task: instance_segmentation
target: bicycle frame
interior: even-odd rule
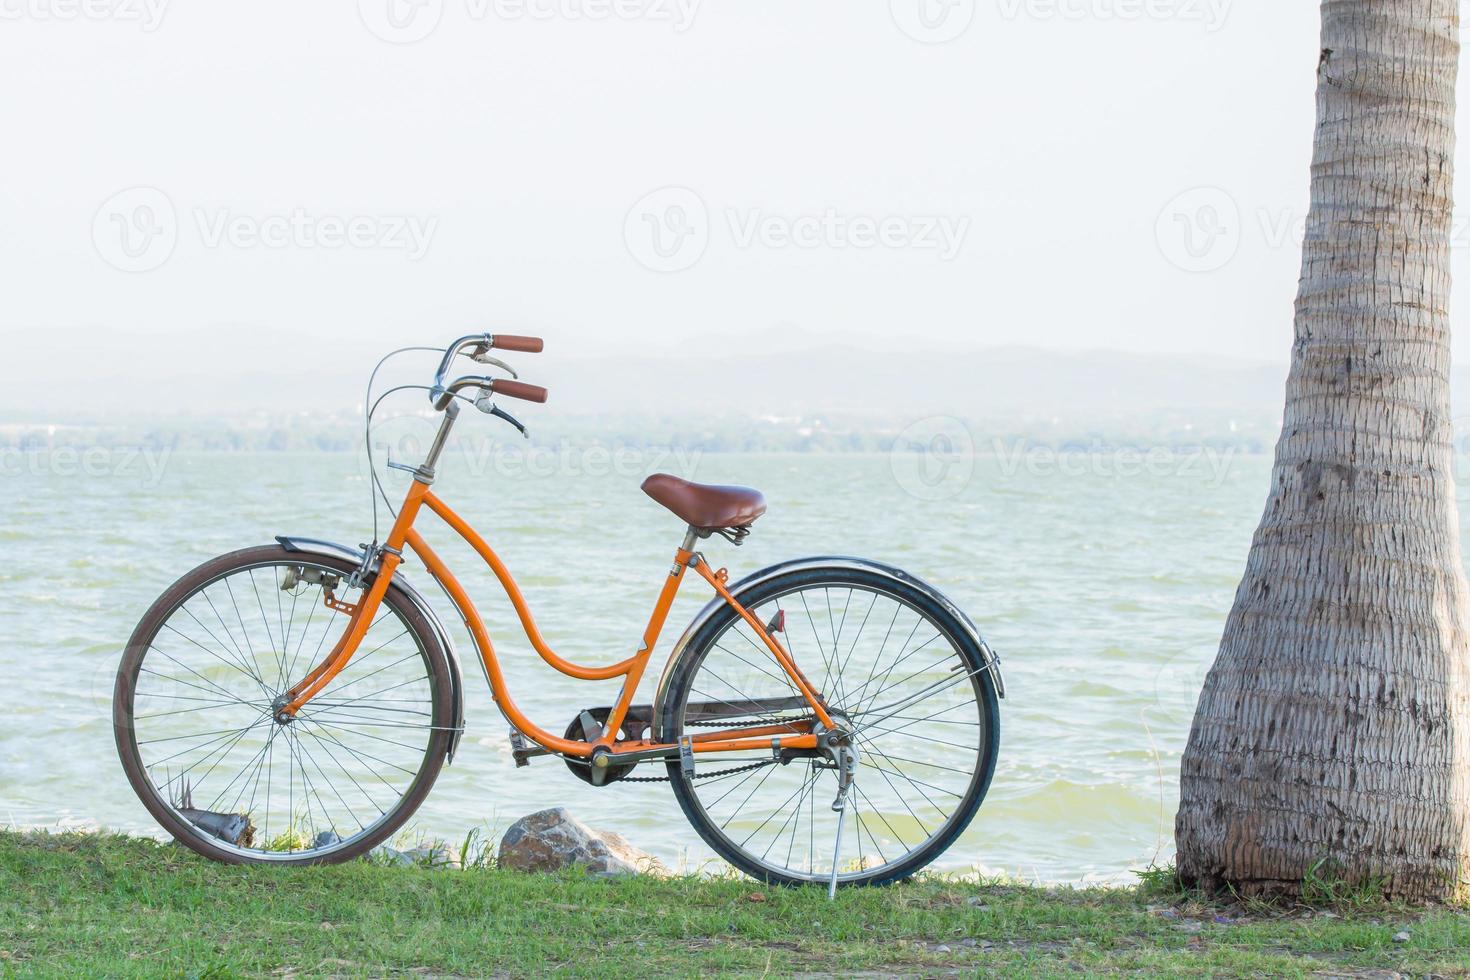
[[[648,740],[615,742],[687,569],[693,568],[757,635],[827,732],[835,727],[825,702],[782,645],[726,588],[724,570],[711,571],[702,556],[693,549],[695,533],[691,527],[676,555],[656,601],[638,651],[626,660],[598,668],[571,663],[556,654],[543,639],[522,593],[502,561],[481,536],[430,489],[433,467],[454,413],[448,415],[429,460],[417,470],[386,541],[377,575],[354,607],[339,607],[351,616],[345,632],[321,663],[287,691],[280,711],[292,715],[324,689],[349,662],[371,623],[407,548],[411,549],[449,596],[469,630],[488,677],[494,700],[515,729],[552,753],[587,759],[602,747],[614,756],[638,754],[638,761],[661,757],[674,758],[681,744]],[[450,526],[489,566],[515,608],[527,638],[543,661],[562,673],[587,682],[624,677],[622,689],[598,740],[590,743],[560,737],[536,725],[515,705],[482,617],[462,585],[414,526],[425,506]],[[811,721],[713,730],[680,739],[694,753],[776,749],[818,749],[818,736]]]

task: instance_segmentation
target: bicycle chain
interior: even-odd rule
[[[775,764],[777,760],[773,758],[763,760],[742,766],[705,772],[695,772],[691,778],[696,780],[745,772]],[[654,777],[622,776],[617,782],[637,782],[642,783],[671,782],[673,778],[668,776]],[[756,719],[755,723],[775,725],[785,724],[802,719]],[[718,722],[690,722],[689,727],[704,727],[717,728],[725,726]]]

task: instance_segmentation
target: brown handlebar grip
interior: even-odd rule
[[[497,334],[492,336],[492,347],[500,349],[531,353],[538,353],[543,351],[544,344],[542,338],[526,336]]]
[[[540,403],[546,402],[548,395],[548,390],[542,387],[511,380],[497,379],[490,385],[493,393],[524,400]]]

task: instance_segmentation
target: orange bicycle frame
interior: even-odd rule
[[[430,490],[428,479],[416,478],[409,488],[382,552],[378,573],[355,606],[341,609],[351,615],[344,633],[324,659],[287,691],[282,712],[293,715],[326,687],[348,663],[372,622],[406,548],[411,549],[449,596],[466,625],[485,668],[495,702],[516,729],[550,752],[585,759],[602,747],[612,754],[677,752],[679,743],[614,740],[627,715],[686,570],[692,567],[756,634],[827,731],[835,727],[823,700],[778,639],[726,589],[723,571],[712,573],[703,557],[690,548],[692,534],[678,550],[656,601],[637,652],[619,663],[593,668],[569,662],[556,654],[543,639],[522,593],[500,558],[471,526]],[[624,677],[621,691],[598,740],[591,742],[572,740],[550,733],[527,718],[513,700],[482,617],[462,585],[413,525],[425,506],[469,544],[493,572],[515,609],[529,642],[545,662],[565,675],[589,681]],[[771,748],[775,738],[784,749],[817,749],[819,740],[810,721],[794,723],[714,730],[689,737],[685,743],[692,752],[723,752]]]

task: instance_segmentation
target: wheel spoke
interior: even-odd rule
[[[151,611],[145,622],[154,622],[148,642],[124,658],[124,669],[133,671],[123,712],[132,733],[122,750],[144,776],[148,791],[173,814],[164,825],[197,850],[195,838],[249,861],[281,860],[360,850],[389,833],[411,813],[410,796],[426,765],[440,766],[431,748],[443,744],[442,701],[451,684],[425,645],[431,641],[389,594],[364,632],[359,648],[330,690],[290,718],[273,716],[272,701],[312,663],[320,663],[330,639],[341,636],[344,621],[325,607],[323,580],[346,581],[346,571],[294,556],[242,563],[201,581],[171,606]],[[231,842],[179,810],[206,805],[205,814],[244,816],[255,831]],[[359,591],[349,587],[336,593],[342,602],[361,602]]]
[[[794,881],[827,882],[836,859],[840,883],[886,879],[932,860],[955,836],[945,829],[968,822],[979,802],[978,785],[992,759],[984,752],[988,708],[981,698],[984,668],[970,669],[963,625],[935,618],[897,586],[871,587],[858,575],[839,572],[830,580],[810,579],[744,603],[762,619],[777,612],[785,618],[784,646],[799,664],[801,643],[817,645],[804,659],[841,728],[832,738],[857,752],[857,769],[839,811],[826,804],[840,793],[835,747],[786,757],[786,763],[706,780],[675,775],[677,788],[708,843],[742,869]],[[726,620],[675,674],[676,726],[667,738],[693,729],[707,734],[763,714],[751,704],[791,696],[796,687],[745,650],[745,643],[761,651],[738,618],[726,613]],[[932,735],[930,723],[944,735],[976,736],[972,745]],[[848,825],[840,854],[833,855],[839,821]],[[710,713],[709,703],[741,714],[723,717]],[[944,657],[918,670],[941,644]],[[820,735],[824,730],[810,718],[801,720]],[[696,778],[708,760],[699,757]]]

